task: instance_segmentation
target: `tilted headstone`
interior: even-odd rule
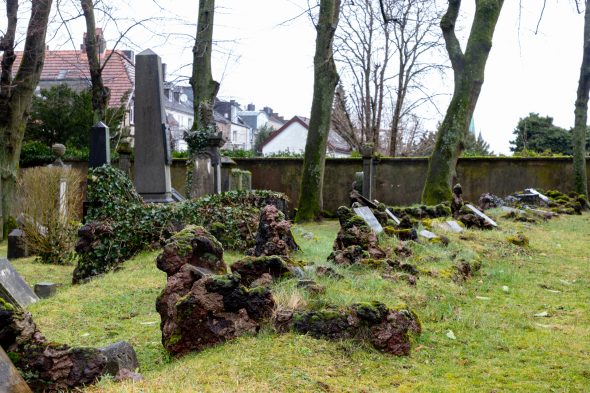
[[[31,393],[31,390],[9,358],[2,347],[0,345],[0,392],[5,393]]]
[[[7,259],[0,259],[0,296],[6,301],[18,307],[25,308],[29,305],[39,300],[37,296],[26,283],[10,263]]]
[[[171,156],[168,131],[166,125],[166,115],[163,103],[163,82],[161,60],[157,54],[148,49],[136,55],[135,78],[135,146],[134,179],[136,189],[146,202],[168,203],[173,201],[171,194],[171,181],[170,172]]]
[[[385,210],[388,216],[398,225],[400,224],[400,220],[388,209]]]
[[[419,236],[424,238],[428,240],[433,240],[439,238],[439,236],[434,233],[427,230],[423,230],[419,232]]]
[[[29,252],[28,247],[25,241],[25,233],[20,229],[16,227],[8,236],[8,243],[7,258],[11,259],[16,259],[28,257],[30,255]]]
[[[549,198],[536,190],[532,188],[528,188],[530,189],[525,189],[525,191],[536,195],[543,201],[546,203],[549,202]]]
[[[441,229],[447,231],[455,233],[460,233],[464,230],[463,229],[459,224],[458,222],[453,220],[450,220],[445,222],[436,224],[436,227]]]
[[[354,212],[362,218],[371,228],[376,234],[383,232],[383,229],[381,225],[378,221],[369,207],[363,206],[364,207],[353,208]]]
[[[496,222],[489,217],[483,213],[478,209],[472,205],[470,204],[468,204],[464,205],[469,208],[472,212],[481,218],[482,218],[493,226],[496,227],[498,226]]]
[[[90,141],[89,164],[90,168],[98,167],[106,164],[110,164],[110,140],[109,127],[101,122],[99,122],[92,127],[91,126],[90,135]]]

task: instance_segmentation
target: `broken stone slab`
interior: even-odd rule
[[[54,283],[50,282],[41,282],[34,285],[34,291],[37,296],[41,299],[43,299],[48,298],[53,296],[57,293],[57,289],[58,285]]]
[[[546,220],[555,217],[559,216],[559,214],[554,212],[538,209],[527,208],[526,211],[531,213],[532,214],[542,218]]]
[[[116,376],[120,374],[122,370],[128,370],[134,372],[139,369],[139,365],[135,351],[131,344],[125,341],[121,341],[99,349],[106,358],[106,365],[104,371],[112,376]]]
[[[365,206],[360,207],[356,207],[352,209],[355,213],[355,214],[361,217],[377,235],[383,232],[383,228],[374,215],[370,208]]]
[[[31,390],[9,358],[2,347],[0,345],[0,392],[15,393],[31,393]]]
[[[441,223],[436,223],[435,226],[440,229],[446,231],[455,233],[459,233],[463,232],[463,227],[461,227],[457,221],[453,220],[451,220]]]
[[[510,213],[524,214],[526,212],[523,210],[514,208],[506,206],[502,206],[501,209],[503,212]]]
[[[474,214],[483,219],[490,224],[495,227],[498,227],[497,223],[489,217],[483,213],[478,209],[472,205],[470,204],[466,204],[465,206],[471,210]]]
[[[34,293],[7,259],[0,259],[0,297],[11,304],[12,304],[21,308],[25,308],[29,305],[39,300],[38,296]]]

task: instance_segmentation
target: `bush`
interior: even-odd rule
[[[79,225],[80,213],[80,206],[82,199],[82,193],[80,189],[82,178],[79,172],[69,168],[49,167],[37,167],[23,171],[18,184],[18,213],[22,216],[21,225],[25,235],[25,241],[40,262],[54,264],[67,264],[73,261],[74,256],[73,249],[76,238],[76,231]],[[66,185],[64,197],[60,199],[60,184],[63,180]]]
[[[44,166],[52,162],[55,158],[50,148],[45,144],[39,141],[24,141],[21,149],[20,162],[20,167]]]
[[[268,204],[275,204],[280,210],[286,210],[288,198],[283,194],[270,191],[234,191],[204,197],[200,199],[168,204],[145,204],[137,193],[128,177],[121,171],[108,165],[89,170],[87,196],[89,207],[87,215],[87,224],[79,232],[82,238],[77,247],[78,255],[78,265],[74,273],[74,282],[112,270],[138,252],[154,244],[159,244],[186,225],[200,225],[211,231],[226,248],[244,251],[255,243],[254,235],[257,229],[260,208]]]
[[[248,158],[257,157],[258,155],[257,153],[251,150],[237,149],[235,150],[221,150],[221,154],[224,156],[228,157],[243,158]]]

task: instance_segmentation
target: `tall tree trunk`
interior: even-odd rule
[[[0,181],[2,182],[0,200],[4,218],[12,214],[19,158],[25,129],[25,125],[33,94],[39,80],[43,66],[45,50],[45,39],[52,0],[37,0],[32,2],[31,16],[28,25],[23,56],[16,76],[12,79],[12,68],[15,58],[14,52],[18,5],[18,0],[6,0],[8,23],[5,36],[0,40],[0,48],[3,52],[1,65],[2,69],[0,80]],[[2,232],[6,231],[6,222]]]
[[[574,180],[574,188],[577,193],[582,194],[588,197],[586,166],[586,133],[587,123],[588,103],[590,88],[590,0],[586,0],[586,5],[584,21],[584,32],[583,55],[577,93],[577,98],[575,104],[575,123],[573,133],[573,158]]]
[[[192,130],[197,131],[202,131],[207,129],[213,122],[213,107],[215,98],[219,89],[219,83],[213,80],[211,68],[211,60],[214,20],[214,16],[215,0],[199,0],[199,11],[197,31],[195,43],[193,50],[193,70],[190,82],[193,89],[194,99],[194,109],[195,115]]]
[[[91,81],[92,104],[95,115],[95,121],[105,121],[106,109],[107,109],[110,96],[110,89],[104,85],[102,77],[102,68],[99,57],[99,43],[97,42],[96,27],[93,0],[81,0],[81,6],[84,14],[86,25],[86,39],[84,43],[88,61]]]
[[[441,27],[454,73],[454,82],[455,86],[453,96],[437,135],[436,145],[430,160],[425,184],[421,201],[426,204],[434,204],[451,200],[451,184],[456,168],[458,158],[463,148],[463,141],[468,129],[484,80],[485,65],[492,46],[493,33],[503,4],[503,0],[476,0],[476,10],[465,53],[463,54],[460,44],[455,34],[455,25],[459,12],[461,0],[449,0],[447,11],[441,21]]]
[[[331,112],[335,89],[338,83],[339,79],[333,56],[333,41],[339,18],[341,0],[321,0],[320,5],[319,18],[317,26],[316,49],[314,59],[314,89],[309,127],[304,159],[301,190],[296,218],[297,222],[309,221],[320,218],[323,202],[323,196],[322,192],[327,141],[331,123]]]

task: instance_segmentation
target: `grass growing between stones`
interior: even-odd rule
[[[75,345],[100,346],[120,340],[130,341],[137,351],[145,381],[135,384],[115,384],[106,379],[88,390],[114,392],[261,391],[427,391],[585,391],[590,384],[590,228],[590,215],[559,218],[539,225],[516,223],[499,219],[502,230],[488,231],[469,230],[460,235],[449,234],[450,245],[412,244],[413,255],[407,260],[423,270],[416,287],[382,278],[379,272],[366,267],[334,267],[345,279],[311,277],[326,287],[326,294],[313,296],[296,286],[296,280],[285,280],[274,285],[275,299],[282,305],[320,307],[329,304],[342,306],[357,302],[379,300],[393,307],[403,302],[416,311],[422,321],[424,333],[414,344],[411,357],[398,358],[380,353],[367,344],[354,341],[329,342],[295,334],[278,335],[266,328],[256,337],[246,337],[179,359],[170,359],[160,344],[159,317],[155,311],[155,299],[165,285],[165,274],[155,268],[156,252],[143,253],[125,264],[123,269],[79,286],[70,286],[72,266],[51,266],[38,264],[29,259],[12,262],[29,284],[47,280],[62,283],[57,296],[31,305],[30,310],[42,331],[50,340]],[[331,267],[326,261],[338,228],[336,221],[327,223],[296,226],[293,231],[302,250],[295,258]],[[453,266],[460,261],[481,262],[482,270],[466,281],[452,281]],[[530,237],[530,247],[524,248],[510,244],[505,238],[518,232],[524,232]],[[383,238],[383,247],[393,249],[397,242]],[[241,257],[235,253],[226,253],[226,261],[230,263]]]

